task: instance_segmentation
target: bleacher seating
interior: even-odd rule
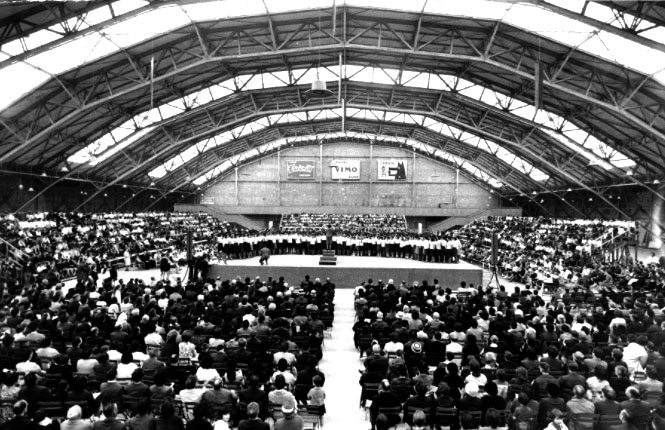
[[[393,233],[405,232],[407,228],[406,218],[403,216],[384,214],[351,214],[309,213],[301,213],[299,214],[284,214],[281,219],[279,229],[284,232],[321,232],[325,230],[329,224],[333,228],[343,230],[349,232],[368,232],[376,234]]]

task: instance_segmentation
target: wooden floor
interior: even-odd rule
[[[476,268],[477,266],[462,261],[458,264],[444,263],[437,263],[427,262],[404,258],[373,257],[369,256],[351,256],[337,255],[337,267],[360,268],[412,268],[435,269],[457,268],[464,269]],[[320,255],[303,255],[288,254],[284,255],[272,255],[269,260],[269,265],[279,267],[285,266],[310,267],[318,267],[319,263]],[[228,260],[226,265],[233,266],[259,266],[259,257],[237,260]],[[222,261],[217,264],[224,264]]]

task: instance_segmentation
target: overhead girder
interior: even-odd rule
[[[91,10],[111,4],[113,0],[101,0],[97,1],[57,2],[41,2],[15,3],[0,5],[0,11],[5,18],[0,18],[0,46],[16,40],[31,36],[35,32],[49,28],[53,31],[57,31],[63,36],[75,34],[78,29],[70,24],[72,19],[76,17],[75,23],[82,21]],[[51,27],[60,26],[59,31]]]
[[[615,13],[622,16],[626,14],[636,18],[634,23],[630,18],[631,23],[626,20],[620,20],[623,23],[622,30],[632,34],[639,34],[640,32],[636,26],[641,20],[645,19],[659,26],[665,26],[665,9],[661,2],[651,1],[630,1],[623,0],[619,1],[611,0],[591,0],[595,3],[612,9]]]
[[[482,137],[495,141],[498,136],[521,136],[520,144],[536,147],[557,166],[557,170],[566,169],[579,178],[601,182],[612,176],[616,176],[616,172],[605,172],[598,168],[590,167],[587,160],[558,141],[544,134],[535,123],[513,116],[506,118],[500,110],[453,93],[437,91],[344,81],[343,91],[347,108],[372,109],[433,117],[449,125],[451,120],[460,128],[478,135],[478,130],[482,130]],[[163,122],[158,128],[116,155],[112,156],[93,167],[86,166],[85,170],[101,170],[111,177],[116,169],[122,170],[129,167],[124,159],[136,151],[140,154],[151,148],[157,149],[167,145],[173,150],[168,155],[172,157],[196,141],[212,136],[225,129],[231,128],[267,115],[311,110],[340,108],[335,99],[299,99],[298,92],[293,86],[234,94],[226,99],[216,101]],[[183,133],[189,138],[182,144],[174,145],[170,136]],[[525,156],[526,160],[539,168],[538,160]]]
[[[200,174],[212,168],[226,158],[246,151],[261,144],[268,143],[288,134],[289,125],[285,124],[278,129],[270,128],[257,133],[256,138],[252,135],[234,141],[220,147],[218,151],[212,150],[201,155],[205,157],[196,157],[193,162]],[[455,145],[464,149],[456,151],[448,147],[445,151],[468,160],[473,165],[482,165],[484,170],[491,174],[496,171],[499,176],[513,181],[513,177],[508,178],[507,172],[515,169],[477,148],[473,151],[468,145],[459,144]],[[155,159],[167,153],[173,154],[172,147],[164,146],[157,151],[146,151],[140,155],[145,158],[133,164],[130,169],[116,175],[114,179],[109,181],[108,186],[112,186],[131,179],[136,174],[144,175],[147,166],[154,164]],[[193,176],[191,164],[186,164],[178,169],[183,180],[179,182],[168,182],[164,180],[154,180],[167,187],[185,183],[184,176]],[[324,121],[323,125],[324,131],[339,131],[340,121]],[[176,143],[174,136],[169,136],[174,146],[180,146],[184,144],[191,143],[199,138],[187,137]],[[533,187],[546,188],[524,175],[520,174],[523,181]],[[411,130],[417,127],[411,124],[395,124],[394,128]],[[446,138],[431,131],[423,129],[434,140],[438,139],[442,140]],[[366,121],[359,121],[359,130],[366,130],[372,122]],[[91,194],[87,201],[92,200],[104,190],[100,189],[95,193]],[[356,121],[346,121],[350,131],[355,125]],[[400,133],[406,138],[410,133]],[[312,127],[316,125],[312,123],[306,127]],[[501,170],[497,170],[497,166],[502,166]],[[414,140],[419,140],[415,135]],[[301,127],[300,123],[295,127]],[[81,206],[88,202],[84,201]],[[204,167],[203,163],[208,163]],[[145,155],[150,153],[154,155]]]
[[[132,113],[147,109],[150,82],[145,79],[149,56],[155,55],[154,99],[159,103],[179,97],[196,88],[252,70],[283,70],[285,57],[292,68],[313,65],[334,66],[341,52],[347,63],[385,65],[405,69],[451,73],[508,93],[520,94],[520,100],[528,101],[532,96],[533,66],[537,60],[546,65],[546,108],[572,120],[644,164],[647,174],[660,174],[662,169],[663,131],[665,124],[660,107],[662,86],[650,78],[546,40],[539,40],[540,50],[534,52],[535,37],[507,26],[489,21],[433,16],[424,20],[417,14],[382,12],[380,17],[373,17],[364,9],[339,7],[336,16],[342,17],[344,33],[334,37],[322,30],[330,25],[328,18],[309,13],[270,16],[273,30],[282,42],[277,49],[269,48],[272,36],[265,16],[240,22],[199,23],[197,27],[209,48],[205,51],[193,25],[62,75],[58,82],[49,82],[9,112],[15,116],[3,119],[0,163],[16,160],[19,153],[32,157],[38,151],[47,155],[60,154],[63,146],[75,145],[79,148],[100,135],[100,131],[129,118]],[[319,38],[320,46],[306,41],[313,33]],[[231,36],[248,33],[252,36],[240,39]],[[145,71],[137,77],[137,64]],[[62,82],[70,91],[63,91]],[[407,40],[419,40],[417,45]]]
[[[410,124],[385,124],[378,121],[347,119],[347,131],[398,137],[402,139],[410,138],[466,160],[473,165],[498,179],[505,179],[524,191],[529,192],[533,189],[544,189],[541,184],[502,161],[498,160],[490,154],[480,149],[471,147],[463,143],[446,138],[435,132]],[[279,124],[279,128],[268,128],[212,149],[198,156],[159,179],[154,181],[166,187],[185,181],[186,176],[192,177],[201,175],[230,157],[241,154],[250,149],[254,149],[282,138],[340,132],[342,123],[338,120],[323,120],[306,123]]]
[[[368,94],[377,95],[384,86],[376,84],[353,84],[346,82],[345,86],[355,90],[344,92],[353,99],[347,103],[347,107],[385,110],[433,117],[444,123],[453,125],[501,144],[497,137],[513,139],[513,148],[508,148],[534,165],[551,174],[553,178],[559,177],[559,182],[553,182],[550,187],[560,186],[570,181],[561,175],[561,170],[567,170],[569,174],[575,176],[575,184],[582,181],[589,182],[594,186],[608,181],[603,175],[609,175],[602,168],[589,166],[586,159],[568,149],[556,140],[546,137],[540,137],[541,143],[536,138],[542,135],[535,126],[526,121],[513,117],[511,122],[499,118],[492,122],[487,118],[492,118],[492,109],[485,106],[485,110],[470,116],[474,106],[449,106],[434,92],[428,90],[402,89],[407,98],[398,97],[401,92],[392,90],[377,98],[370,104],[357,105],[352,102],[357,90],[362,90],[356,96],[369,104]],[[174,145],[172,139],[155,131],[162,139],[161,143],[149,134],[143,139],[149,144],[136,144],[117,156],[109,158],[104,165],[104,171],[111,172],[114,165],[121,169],[128,167],[122,157],[126,157],[135,149],[143,153],[151,146],[158,148],[167,144],[172,150],[161,161],[166,161],[197,141],[215,135],[220,131],[256,119],[258,114],[268,115],[338,106],[335,101],[320,100],[303,102],[298,106],[297,91],[288,87],[252,92],[251,96],[238,94],[233,96],[233,105],[217,105],[205,108],[205,116],[194,109],[178,120],[183,125],[166,125],[170,131],[168,136],[184,131],[187,138],[182,145]],[[524,145],[537,148],[541,157],[535,158],[521,151]],[[387,102],[390,97],[395,105],[413,106],[413,109],[392,108]],[[231,123],[225,122],[225,112],[233,114]],[[452,104],[463,98],[458,95],[453,99],[444,99]],[[614,182],[624,177],[609,173]],[[544,156],[551,164],[543,165],[539,158]],[[279,104],[294,107],[280,110]],[[140,177],[132,177],[133,181],[141,181]],[[431,111],[435,103],[439,109]],[[257,106],[261,106],[264,110],[257,111]],[[214,109],[222,109],[221,115]],[[454,116],[449,116],[447,112],[452,112]],[[193,135],[191,130],[197,130]]]

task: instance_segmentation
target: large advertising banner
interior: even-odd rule
[[[360,160],[332,160],[331,164],[332,174],[332,180],[360,180]]]
[[[378,180],[395,181],[405,181],[407,173],[406,160],[378,160],[378,173],[377,178]]]
[[[314,180],[315,160],[306,160],[288,161],[287,159],[287,180]]]
[[[214,196],[201,196],[200,200],[200,204],[203,205],[214,205]]]

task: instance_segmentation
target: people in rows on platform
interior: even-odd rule
[[[342,228],[331,228],[332,232],[331,248],[337,255],[360,256],[372,256],[413,259],[426,262],[453,263],[459,262],[459,252],[462,244],[455,236],[429,233],[421,234],[409,232],[385,232],[381,233],[367,232],[356,232]],[[320,255],[327,247],[325,230],[310,231],[306,229],[291,232],[280,230],[272,231],[243,236],[218,237],[218,251],[232,258],[245,258],[256,255],[256,251],[266,247],[276,254]]]
[[[33,420],[45,412],[54,419],[74,401],[81,414],[72,414],[60,427],[90,427],[89,419],[106,421],[113,428],[117,409],[126,417],[126,428],[172,427],[179,418],[189,420],[188,427],[198,419],[213,422],[215,428],[234,428],[240,421],[265,420],[290,398],[306,413],[308,404],[319,415],[325,411],[325,375],[316,367],[321,358],[324,332],[332,323],[335,286],[332,282],[304,282],[301,288],[290,287],[284,279],[195,279],[190,282],[165,280],[146,283],[135,278],[125,283],[107,278],[100,283],[91,278],[64,289],[60,284],[36,283],[25,286],[3,282],[0,303],[0,390],[4,401],[26,400],[27,404],[26,418]],[[247,405],[254,402],[259,406],[259,412],[248,414]]]

